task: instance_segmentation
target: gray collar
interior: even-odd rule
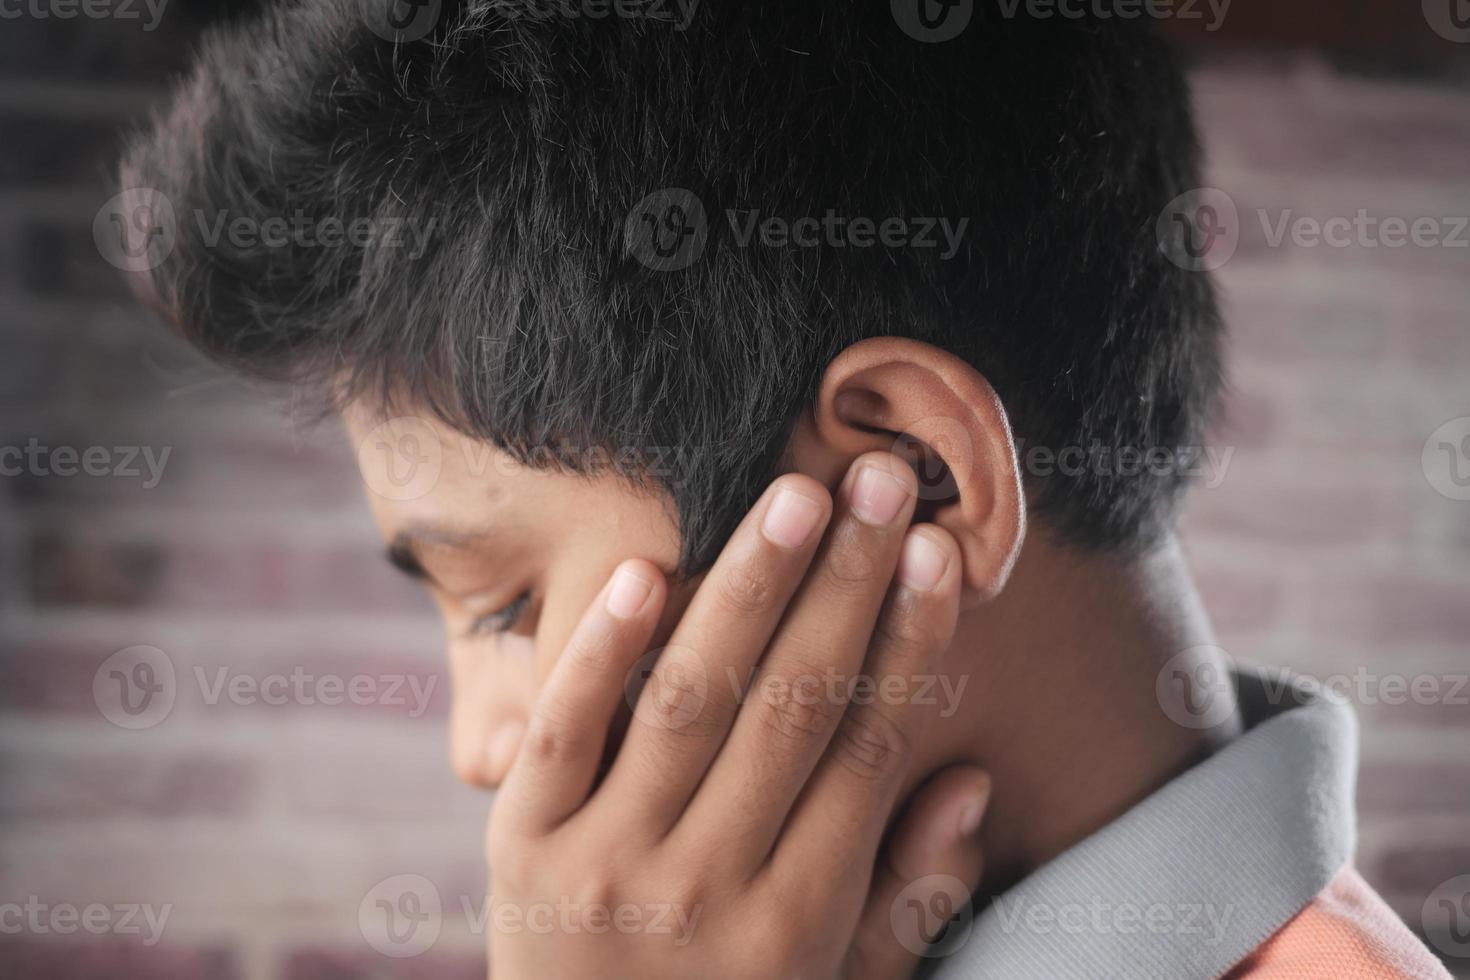
[[[1034,872],[976,916],[969,938],[928,975],[941,980],[1215,980],[1241,961],[1319,894],[1350,858],[1355,842],[1353,799],[1357,753],[1357,722],[1347,706],[1323,699],[1285,673],[1240,669],[1233,675],[1249,730],[1217,753],[1176,778],[1116,820]]]

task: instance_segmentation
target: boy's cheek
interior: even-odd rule
[[[495,751],[497,735],[508,726],[524,725],[542,687],[580,620],[580,615],[567,612],[574,607],[584,610],[597,594],[595,589],[584,598],[566,603],[566,608],[544,608],[539,616],[534,636],[505,635],[493,646],[477,643],[455,644],[451,647],[452,705],[449,729],[451,766],[465,784],[492,790],[503,780],[512,760]],[[696,590],[699,578],[690,582],[673,584],[651,650],[666,645]],[[621,728],[613,737],[620,738]]]

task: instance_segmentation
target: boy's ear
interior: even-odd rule
[[[789,458],[794,467],[836,488],[851,461],[866,451],[885,450],[909,460],[918,475],[920,499],[915,520],[936,523],[954,535],[963,553],[966,606],[995,597],[1004,587],[1025,535],[1025,504],[1012,432],[998,397],[982,375],[959,357],[929,344],[902,338],[873,338],[848,347],[826,368],[816,400],[794,431]]]

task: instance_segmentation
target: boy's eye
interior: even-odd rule
[[[528,608],[532,597],[530,591],[526,591],[510,603],[502,608],[480,616],[472,622],[466,632],[466,636],[473,636],[504,633],[515,627]]]

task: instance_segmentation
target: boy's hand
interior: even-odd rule
[[[747,516],[700,587],[641,690],[628,733],[604,779],[598,779],[609,730],[658,622],[667,592],[661,574],[647,561],[624,562],[587,612],[538,699],[516,761],[497,797],[487,836],[492,883],[489,954],[496,980],[547,977],[897,977],[911,975],[922,945],[915,911],[962,907],[980,874],[977,828],[989,789],[984,773],[965,766],[945,771],[916,794],[880,855],[880,846],[923,719],[913,700],[951,640],[958,611],[962,559],[953,538],[936,526],[909,527],[915,507],[915,477],[906,462],[875,452],[857,460],[838,494],[835,519],[823,537],[834,504],[819,482],[794,474],[778,479]]]

